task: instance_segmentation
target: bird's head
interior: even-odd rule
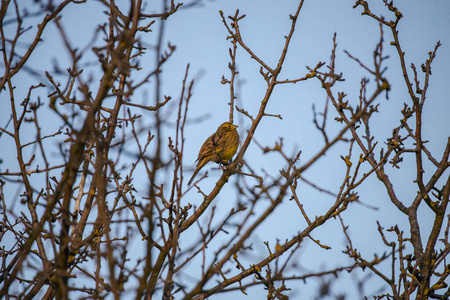
[[[239,127],[238,126],[233,124],[230,122],[226,122],[219,126],[219,129],[225,130],[229,131],[227,130],[237,130],[235,129]]]

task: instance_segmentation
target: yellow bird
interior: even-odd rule
[[[191,178],[188,183],[188,187],[190,185],[202,167],[203,168],[210,161],[223,164],[228,164],[235,154],[238,148],[239,144],[239,136],[237,130],[238,126],[233,124],[229,122],[226,122],[218,127],[217,131],[213,134],[205,141],[200,150],[196,162],[198,162],[195,170]]]

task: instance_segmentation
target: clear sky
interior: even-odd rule
[[[178,98],[186,66],[190,63],[190,78],[196,78],[194,92],[190,105],[184,157],[185,171],[192,170],[199,149],[204,140],[223,122],[228,120],[229,87],[220,83],[223,75],[229,79],[228,65],[230,41],[226,39],[228,34],[219,13],[221,9],[226,16],[233,15],[237,9],[246,16],[240,23],[242,36],[247,45],[271,67],[277,63],[290,27],[289,15],[295,13],[299,1],[288,0],[274,1],[227,0],[223,1],[203,1],[202,5],[187,9],[182,9],[167,20],[166,41],[177,47],[175,52],[163,69],[163,94]],[[379,26],[375,20],[361,14],[363,7],[353,8],[354,0],[306,0],[280,77],[292,79],[304,76],[308,72],[306,66],[313,67],[320,61],[329,63],[333,36],[337,33],[337,70],[342,72],[346,81],[336,85],[336,91],[344,91],[352,104],[357,102],[361,77],[370,75],[345,54],[344,49],[372,67],[373,53],[380,36]],[[450,133],[450,101],[447,90],[450,65],[450,2],[446,0],[408,0],[395,3],[404,16],[398,28],[408,67],[412,62],[420,69],[439,39],[442,44],[432,67],[432,75],[424,117],[424,135],[433,151],[440,154]],[[282,136],[284,143],[284,151],[289,155],[302,150],[301,162],[307,162],[323,145],[323,140],[313,123],[312,105],[319,111],[323,109],[326,98],[318,80],[276,87],[266,112],[283,118],[265,117],[255,133],[255,141],[264,146],[272,146]],[[386,228],[398,224],[408,231],[407,220],[393,207],[380,183],[374,177],[365,183],[360,191],[360,201],[368,206],[356,204],[343,215],[357,249],[369,258],[376,252],[381,253],[389,249],[379,247],[381,241],[377,232],[376,219]],[[404,102],[409,102],[396,53],[390,44],[392,34],[384,27],[384,52],[391,57],[387,61],[387,76],[392,88],[387,101],[383,96],[378,99],[381,113],[373,118],[373,133],[382,144],[391,135],[393,127],[398,126]],[[298,275],[308,271],[317,272],[352,263],[340,250],[345,249],[345,240],[338,220],[333,220],[311,235],[333,249],[324,250],[307,240],[297,253]],[[259,261],[267,255],[263,242],[268,241],[273,247],[278,240],[290,239],[304,228],[305,223],[295,203],[286,200],[262,225],[252,239],[255,251],[246,261],[248,265]],[[239,76],[237,105],[255,116],[265,92],[266,84],[259,73],[260,66],[242,49],[238,49],[237,65]],[[86,5],[76,5],[62,14],[62,23],[69,33],[69,41],[81,49],[91,42],[96,24],[106,21],[102,5],[93,1],[86,10]],[[52,61],[57,61],[64,69],[71,66],[55,26],[51,26],[43,44],[30,59],[34,68],[43,72],[34,77],[28,74],[18,75],[15,80],[18,88],[43,78],[44,71],[54,72]],[[331,149],[328,154],[302,176],[336,193],[346,171],[340,156],[347,156],[348,144],[341,143]],[[253,142],[243,158],[255,171],[278,175],[278,170],[286,165],[278,154],[264,155]],[[322,214],[334,203],[334,198],[318,192],[305,185],[300,185],[300,198],[311,217]],[[412,184],[411,168],[405,165],[400,170],[388,169],[406,202],[417,193]],[[239,200],[230,184],[212,204],[217,206],[217,224]],[[288,287],[292,289],[292,299],[308,299],[317,291],[302,282],[288,282]],[[210,298],[215,299],[264,299],[265,292],[260,287],[249,289],[249,297],[238,291]],[[88,66],[95,59],[90,48],[82,52],[86,67],[85,78],[99,78],[98,69]],[[207,191],[212,189],[220,173],[210,164],[207,179],[201,182],[202,190]],[[15,153],[3,147],[0,153],[3,162],[0,167],[14,169]],[[236,112],[234,123],[238,125],[241,137],[245,137],[250,125],[248,118]],[[147,94],[153,95],[152,82],[132,96],[134,102],[141,103],[146,101]],[[373,12],[394,18],[380,0],[370,0],[369,4]],[[347,294],[348,299],[358,299],[356,285],[348,284],[335,289]],[[379,292],[382,283],[374,278],[365,287],[365,295]],[[193,190],[184,199],[198,206],[203,198]],[[146,55],[140,62],[142,68],[150,70],[154,63],[153,55]],[[336,115],[330,108],[329,131],[336,133],[341,127],[333,120]],[[146,175],[135,177],[136,185],[145,193]],[[144,39],[150,49],[155,43],[156,34],[147,34]],[[0,110],[0,125],[4,127],[10,116]],[[40,125],[51,132],[53,123],[50,114],[47,122]],[[161,9],[150,6],[156,1],[150,1],[146,13],[156,12]],[[1,106],[7,105],[7,93],[0,93]],[[174,106],[168,105],[163,111],[170,117]],[[0,139],[1,144],[13,142],[2,135]],[[429,218],[428,212],[424,208],[423,219]],[[370,272],[358,273],[361,279]],[[25,97],[27,89],[17,93]],[[256,208],[262,210],[266,206],[262,204]],[[352,274],[339,283],[351,279]]]
[[[179,51],[169,65],[168,73],[177,75],[180,82],[186,64],[190,63],[192,73],[202,74],[196,86],[190,109],[191,117],[210,116],[205,122],[193,126],[187,137],[189,144],[198,145],[187,149],[185,159],[195,159],[198,147],[209,134],[204,128],[215,127],[228,117],[228,86],[219,84],[221,77],[230,75],[227,67],[229,42],[224,39],[227,34],[218,11],[222,10],[226,16],[234,14],[237,7],[246,17],[240,22],[243,39],[251,49],[273,67],[277,63],[290,23],[288,16],[296,11],[297,1],[279,1],[275,6],[273,1],[213,1],[200,8],[175,16],[168,28],[168,40],[177,46]],[[337,32],[337,69],[343,72],[346,81],[337,85],[337,90],[346,92],[350,101],[355,101],[359,95],[359,82],[363,76],[370,76],[342,51],[346,50],[369,66],[373,65],[373,52],[379,40],[380,30],[376,21],[361,15],[362,7],[353,9],[354,1],[305,1],[281,78],[296,78],[306,74],[306,66],[313,67],[318,61],[329,62],[333,35]],[[434,63],[425,118],[424,135],[434,150],[441,153],[450,132],[449,110],[450,100],[443,86],[447,86],[450,63],[450,5],[448,1],[395,1],[397,6],[404,16],[398,28],[408,67],[412,63],[419,67],[439,40],[442,44]],[[302,149],[302,158],[306,161],[318,151],[323,141],[312,123],[312,104],[319,110],[324,106],[325,96],[317,80],[288,86],[281,86],[273,93],[267,112],[281,115],[284,119],[264,118],[256,133],[255,140],[263,146],[272,146],[278,137],[284,137],[284,150],[290,154]],[[408,228],[406,221],[390,203],[381,184],[374,177],[365,183],[360,191],[361,202],[377,208],[376,212],[364,205],[356,205],[344,215],[344,220],[350,227],[350,233],[358,250],[370,257],[381,243],[375,223],[378,219],[385,228],[398,224],[407,232]],[[388,101],[380,97],[382,116],[374,116],[372,123],[373,132],[382,144],[391,135],[393,127],[398,125],[404,101],[409,104],[396,53],[389,43],[393,38],[388,28],[384,28],[384,54],[389,55],[387,76],[392,86]],[[313,233],[313,237],[334,248],[326,252],[310,242],[299,252],[299,266],[311,270],[323,270],[351,262],[341,252],[345,243],[338,220]],[[304,223],[294,203],[287,203],[264,223],[255,240],[256,253],[263,258],[265,247],[262,242],[267,240],[273,245],[276,241],[290,238],[301,229]],[[238,56],[239,79],[243,82],[239,89],[238,105],[255,115],[265,91],[265,83],[259,74],[259,65],[240,49]],[[337,145],[326,157],[305,173],[305,177],[336,192],[343,175],[341,155],[346,156],[346,145]],[[282,161],[275,154],[270,157],[262,155],[254,143],[248,150],[245,159],[252,167],[276,174]],[[311,216],[320,215],[334,201],[332,197],[315,193],[305,185],[300,196]],[[399,177],[395,182],[406,203],[415,193],[410,176],[414,167],[403,166],[401,170],[390,169],[391,175]],[[373,12],[392,18],[382,1],[368,1]],[[237,124],[243,137],[250,124],[248,119],[237,113]],[[312,289],[298,282],[293,284],[296,295],[309,296]],[[356,286],[352,284],[337,288],[353,299],[357,299]],[[378,292],[382,284],[373,279],[365,288],[366,295]],[[223,195],[214,203],[225,210],[233,198]],[[174,77],[170,76],[164,83],[171,86]],[[329,121],[331,130],[340,128]],[[247,299],[238,292],[233,297]],[[230,299],[228,294],[214,299]],[[214,184],[214,179],[202,185]],[[423,218],[429,217],[425,208]],[[359,277],[367,276],[368,270]],[[388,250],[383,247],[378,253]]]

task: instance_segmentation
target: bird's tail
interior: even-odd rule
[[[200,169],[198,168],[197,167],[193,174],[188,183],[188,186],[190,186],[193,181],[198,173]]]

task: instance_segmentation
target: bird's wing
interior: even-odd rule
[[[217,143],[219,139],[218,135],[219,134],[215,133],[209,137],[204,143],[201,148],[199,152],[197,161],[199,161],[206,157],[210,156],[216,151]]]

